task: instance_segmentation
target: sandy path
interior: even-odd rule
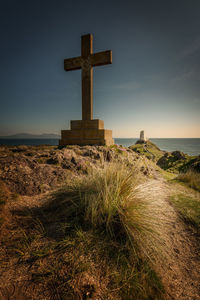
[[[156,264],[156,268],[161,277],[167,293],[166,299],[189,300],[196,300],[200,299],[200,267],[199,246],[196,239],[187,228],[187,227],[178,216],[174,209],[169,202],[169,196],[175,187],[173,187],[166,183],[164,179],[160,178],[159,179],[150,181],[140,186],[141,193],[145,194],[149,202],[152,211],[158,220],[158,230],[161,235],[168,254],[163,260]]]

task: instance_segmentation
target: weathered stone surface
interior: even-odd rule
[[[67,145],[71,145],[75,144],[80,145],[110,145],[114,143],[112,136],[112,131],[108,130],[104,130],[104,122],[101,120],[93,120],[93,67],[112,63],[112,54],[111,50],[93,54],[93,37],[90,33],[81,37],[81,56],[79,57],[64,60],[64,69],[68,71],[80,69],[82,70],[82,120],[71,121],[71,130],[61,130],[61,139],[58,144],[62,146]]]
[[[92,34],[88,34],[81,37],[81,57],[72,58],[64,60],[64,69],[67,71],[82,69],[82,120],[92,120],[93,108],[93,66],[99,66],[112,63],[112,53],[110,50],[97,53],[93,54],[93,38]]]
[[[65,179],[65,174],[61,167],[54,168],[47,165],[42,164],[37,161],[31,160],[30,158],[20,155],[16,155],[14,156],[8,156],[4,158],[0,157],[0,167],[1,171],[4,171],[0,174],[0,178],[4,181],[11,191],[14,192],[25,195],[30,195],[39,194],[42,190],[45,183],[50,188],[55,186]]]
[[[62,146],[67,145],[65,144],[72,145],[110,145],[114,144],[114,142],[112,138],[112,131],[110,130],[101,129],[81,128],[83,129],[71,130],[62,130],[61,133],[61,140],[59,141],[59,145]]]
[[[71,130],[82,129],[82,128],[93,129],[104,129],[104,122],[103,120],[95,119],[93,120],[72,120],[71,123]]]
[[[131,164],[135,161],[138,155],[132,151],[130,152],[126,149],[116,146],[111,147],[99,146],[71,146],[61,149],[57,147],[47,146],[43,147],[27,146],[27,148],[22,150],[21,146],[19,147],[0,147],[0,182],[3,182],[11,192],[23,195],[35,195],[49,190],[65,183],[67,179],[70,180],[75,176],[83,174],[88,172],[88,168],[101,168],[104,161],[107,163],[116,160],[120,162],[125,161]],[[120,155],[124,153],[127,155]]]
[[[170,154],[174,157],[175,160],[186,160],[185,154],[183,152],[179,151],[174,151]]]

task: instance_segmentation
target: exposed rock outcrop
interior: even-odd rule
[[[0,147],[0,178],[8,187],[10,191],[16,193],[24,195],[35,195],[48,190],[64,183],[67,178],[71,178],[81,173],[87,173],[89,168],[101,167],[104,162],[109,163],[114,160],[123,161],[132,164],[139,159],[138,155],[129,149],[118,146],[109,147],[99,146],[71,146],[60,149],[58,147],[46,146],[18,146],[16,147]]]

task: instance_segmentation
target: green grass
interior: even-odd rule
[[[157,165],[158,165],[163,169],[169,172],[178,174],[179,173],[185,173],[191,170],[195,171],[199,173],[200,159],[198,156],[190,156],[186,154],[180,153],[180,158],[178,158],[174,152],[170,153],[167,153],[157,161]]]
[[[171,202],[178,212],[183,220],[187,223],[193,227],[190,227],[196,230],[194,231],[200,232],[200,197],[193,198],[186,194],[180,193],[178,194],[172,195],[170,199]]]
[[[177,174],[167,171],[163,170],[164,169],[159,168],[159,172],[161,173],[164,178],[165,179],[170,182],[173,183],[173,181],[177,176]]]
[[[178,174],[180,172],[185,172],[190,169],[197,171],[195,172],[199,172],[200,161],[200,157],[198,156],[190,156],[186,154],[180,153],[181,156],[182,154],[182,158],[177,158],[177,157],[174,152],[170,153],[161,150],[154,144],[150,141],[145,142],[147,143],[136,144],[129,147],[131,149],[137,153],[143,155],[149,159],[155,161],[153,162],[157,162],[157,165],[161,167],[162,169],[172,173]]]
[[[182,173],[178,175],[176,179],[179,181],[183,182],[184,183],[191,188],[196,189],[194,190],[200,191],[200,173],[195,172],[191,170],[187,171],[186,173]]]
[[[152,159],[153,161],[157,161],[159,158],[163,156],[163,151],[161,150],[154,144],[150,141],[146,141],[148,142],[140,144],[135,144],[135,145],[128,147],[137,153],[144,155],[149,159]]]

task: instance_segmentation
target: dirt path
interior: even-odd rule
[[[158,230],[161,235],[168,254],[158,266],[157,270],[161,276],[164,285],[167,293],[167,299],[186,300],[196,300],[200,299],[200,265],[199,248],[200,248],[196,239],[188,229],[187,227],[178,216],[174,209],[169,202],[169,197],[175,187],[170,186],[164,179],[160,178],[159,179],[150,181],[140,186],[141,192],[146,194],[147,198],[149,200],[150,206],[152,206],[151,210],[159,221],[158,226]]]
[[[145,183],[139,186],[139,191],[148,201],[151,209],[150,210],[159,222],[156,225],[161,236],[162,243],[164,243],[164,248],[168,255],[163,258],[158,258],[156,265],[156,270],[161,276],[166,292],[166,299],[171,300],[196,300],[200,299],[200,259],[198,255],[198,247],[196,239],[187,228],[187,227],[181,220],[169,202],[169,196],[172,191],[172,187],[162,178],[152,179]],[[13,202],[9,208],[10,210],[24,208],[29,208],[42,205],[44,197],[44,195],[41,197],[32,197],[30,202],[30,197],[23,197],[16,203]],[[15,271],[16,262],[14,260],[9,263],[11,269],[4,273],[4,279],[7,275],[7,282],[12,282],[12,276],[16,278],[17,269]],[[17,297],[6,298],[7,297],[1,299],[22,299]],[[8,231],[4,233],[9,235],[9,223],[8,226]],[[11,231],[14,235],[16,228]],[[28,270],[23,270],[24,274]],[[20,295],[20,290],[18,295]]]

